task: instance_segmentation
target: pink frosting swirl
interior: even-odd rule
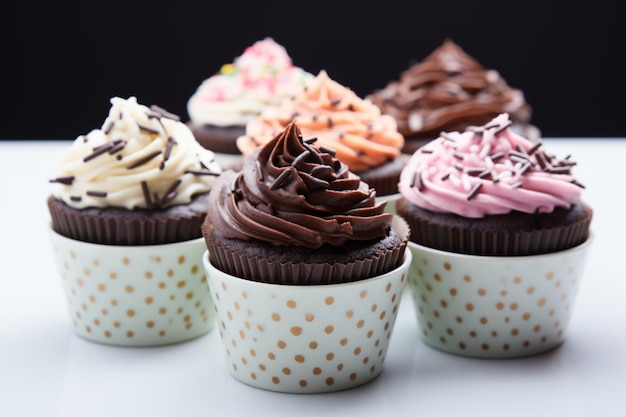
[[[464,217],[477,218],[487,215],[504,214],[513,211],[529,213],[553,211],[555,207],[568,208],[579,200],[583,186],[571,175],[571,167],[576,164],[568,158],[559,159],[545,152],[541,142],[532,142],[514,132],[509,128],[511,124],[508,113],[504,113],[482,126],[469,128],[463,132],[442,133],[439,137],[416,151],[403,170],[399,183],[399,191],[410,202],[424,209],[436,212],[454,213]]]

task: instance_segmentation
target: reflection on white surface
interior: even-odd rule
[[[0,142],[0,416],[318,416],[491,416],[624,416],[626,408],[626,306],[624,299],[626,288],[621,237],[626,230],[620,158],[626,151],[626,140],[552,140],[545,140],[554,153],[571,154],[578,163],[574,171],[587,188],[583,193],[595,212],[592,228],[595,238],[564,345],[548,353],[523,359],[489,360],[458,357],[432,349],[419,340],[412,300],[405,292],[382,374],[368,385],[339,393],[307,395],[282,394],[249,387],[232,378],[226,370],[219,334],[215,329],[206,335],[185,343],[154,348],[129,348],[100,345],[80,338],[72,332],[67,308],[46,235],[47,213],[45,205],[48,177],[52,179],[57,157],[68,142]]]

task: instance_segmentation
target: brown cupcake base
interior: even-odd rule
[[[201,144],[205,148],[214,152],[237,155],[241,153],[236,144],[237,138],[245,134],[245,126],[224,126],[226,127],[208,125],[198,126],[188,123],[187,125],[192,132],[197,142]]]
[[[209,192],[195,196],[189,204],[173,206],[159,210],[130,210],[120,207],[75,209],[50,196],[47,202],[52,221],[53,229],[58,233],[69,238],[92,243],[111,245],[152,245],[179,242],[194,239],[202,236],[201,226],[206,214]]]
[[[342,247],[326,245],[316,250],[298,247],[275,246],[258,240],[244,241],[226,238],[215,233],[210,222],[205,223],[203,230],[211,261],[214,266],[226,273],[246,279],[268,283],[296,285],[311,285],[350,282],[368,278],[388,272],[401,264],[410,233],[408,226],[404,220],[397,216],[392,220],[391,230],[383,240],[358,242],[354,241]]]
[[[396,204],[396,212],[407,221],[411,229],[411,241],[429,247],[440,250],[471,255],[496,256],[520,256],[556,252],[576,246],[587,239],[592,216],[592,209],[581,201],[569,209],[557,208],[551,213],[536,213],[532,214],[513,212],[507,214],[486,216],[482,218],[465,218],[451,213],[437,213],[422,209],[402,197]]]

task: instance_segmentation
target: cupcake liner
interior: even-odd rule
[[[499,227],[508,224],[507,219],[514,221],[523,216],[533,219],[535,215],[504,215],[490,216],[480,219],[470,219],[462,224],[455,224],[449,221],[455,215],[431,213],[426,217],[415,213],[425,211],[414,206],[406,200],[402,199],[396,205],[397,213],[406,219],[412,231],[411,241],[428,247],[445,251],[472,255],[495,256],[524,256],[555,252],[576,246],[587,239],[593,211],[583,203],[576,204],[569,212],[581,211],[572,221],[549,223],[550,213],[539,225],[535,220],[525,228]],[[489,222],[497,218],[496,228]]]
[[[113,208],[101,209],[97,208],[75,209],[52,197],[48,197],[48,205],[54,229],[57,233],[70,238],[86,242],[110,245],[152,245],[179,242],[201,237],[201,225],[206,215],[208,192],[195,197],[189,205],[181,206],[173,206],[160,211],[137,210],[127,210],[123,208]]]
[[[229,240],[217,239],[211,232],[204,234],[212,264],[224,272],[249,280],[267,283],[295,285],[311,285],[349,282],[364,279],[390,271],[402,262],[410,234],[410,230],[405,220],[398,216],[394,216],[391,226],[392,231],[397,235],[400,243],[379,250],[374,254],[349,262],[293,262],[251,255],[238,249],[238,245],[229,245]]]

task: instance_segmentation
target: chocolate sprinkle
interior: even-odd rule
[[[73,182],[75,178],[75,176],[63,176],[65,177],[60,177],[53,179],[49,180],[49,182],[54,183],[60,183],[66,185],[71,185]]]
[[[85,193],[89,196],[98,197],[106,197],[107,195],[107,193],[102,191],[88,191]]]
[[[113,147],[113,143],[106,143],[108,144],[104,145],[94,148],[93,153],[83,158],[83,162],[87,162],[107,152]]]
[[[137,125],[140,129],[153,134],[158,134],[161,133],[157,130],[147,126],[137,123]]]
[[[539,149],[542,145],[541,141],[539,141],[533,145],[527,152],[528,155],[531,155]]]
[[[340,103],[342,99],[340,98],[335,98],[330,101],[331,106],[335,106],[339,104]]]
[[[146,181],[142,179],[141,184],[141,186],[145,201],[148,208],[152,208],[153,204],[151,199],[149,189]]]
[[[480,182],[479,182],[471,189],[467,196],[467,199],[468,201],[475,197],[475,196],[479,191],[482,187],[482,183]]]
[[[78,202],[82,200],[83,199],[79,196],[70,196],[70,200],[73,201]]]
[[[415,187],[419,190],[417,191],[422,191],[423,189],[423,183],[422,178],[421,171],[416,171],[418,172],[414,172],[413,180],[412,181],[413,187]]]
[[[155,157],[162,153],[161,149],[156,151],[154,151],[150,154],[126,167],[129,170],[134,169],[138,167],[143,165],[151,160]]]
[[[329,154],[334,157],[336,154],[336,150],[325,146],[320,146],[319,149],[321,152]]]
[[[180,121],[181,119],[179,116],[164,109],[156,105],[151,105],[150,108],[152,111],[157,113],[162,117],[176,121]]]
[[[220,174],[221,173],[211,171],[207,171],[191,170],[187,170],[183,172],[186,174],[198,175],[215,176],[219,176]]]
[[[309,150],[305,150],[292,161],[291,166],[297,167],[298,164],[304,161],[309,157],[310,153],[310,151]]]
[[[285,169],[287,170],[283,170],[270,186],[270,190],[274,190],[278,188],[284,184],[288,179],[291,176],[292,172],[290,169]]]
[[[255,160],[255,165],[257,177],[257,179],[259,182],[263,182],[264,180],[264,175],[262,169],[261,163],[257,160]]]

